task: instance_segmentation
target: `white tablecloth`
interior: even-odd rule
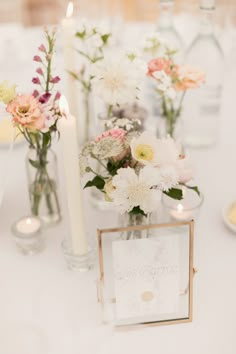
[[[236,235],[226,229],[222,222],[221,209],[225,202],[236,196],[235,185],[236,176],[235,157],[236,146],[235,91],[234,87],[235,73],[231,72],[226,78],[222,109],[220,140],[216,147],[202,150],[194,150],[190,152],[196,169],[196,179],[205,196],[204,202],[195,232],[195,264],[198,269],[194,282],[193,323],[132,330],[118,330],[109,325],[101,324],[100,307],[97,302],[96,291],[97,267],[92,271],[82,274],[70,271],[66,267],[61,248],[61,242],[68,233],[68,223],[66,215],[58,226],[47,231],[47,248],[43,253],[30,257],[26,257],[18,253],[13,242],[10,227],[15,220],[28,212],[28,199],[24,156],[27,150],[26,146],[19,146],[15,149],[8,176],[8,184],[0,214],[0,354],[127,354],[131,353],[170,354],[178,353],[185,354],[236,354],[235,320],[236,316],[236,286],[234,277],[236,273]],[[117,221],[111,212],[99,212],[92,209],[85,197],[87,225],[92,237],[96,238],[95,231],[98,226],[102,228],[113,225]],[[2,148],[0,158],[6,153]]]

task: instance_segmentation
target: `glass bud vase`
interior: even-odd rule
[[[47,225],[53,224],[59,222],[61,218],[59,201],[58,196],[58,182],[57,161],[55,153],[51,149],[43,150],[39,150],[32,148],[30,148],[27,154],[26,159],[26,163],[28,182],[29,197],[30,201],[31,213],[39,218]]]
[[[134,214],[126,212],[122,215],[120,215],[120,223],[119,223],[122,227],[139,226],[145,226],[149,225],[150,221],[150,213],[146,216],[141,214]],[[128,240],[146,238],[148,237],[148,229],[143,229],[145,230],[132,230],[122,231],[120,237],[124,240]]]

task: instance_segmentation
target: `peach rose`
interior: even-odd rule
[[[201,70],[197,68],[186,65],[182,65],[177,68],[177,81],[175,84],[175,89],[178,91],[184,91],[188,89],[195,88],[199,87],[200,85],[201,84],[205,82],[205,73]]]
[[[7,106],[6,111],[12,114],[13,120],[16,124],[24,127],[31,130],[40,130],[44,128],[45,118],[43,114],[41,109],[41,105],[36,98],[30,95],[17,95]]]
[[[148,71],[147,75],[149,76],[153,76],[153,73],[157,71],[163,71],[168,75],[169,75],[174,71],[175,67],[175,66],[172,60],[163,58],[155,58],[157,59],[152,59],[148,64]]]

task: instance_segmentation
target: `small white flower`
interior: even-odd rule
[[[88,46],[91,45],[93,47],[97,48],[101,48],[103,46],[103,42],[100,35],[98,34],[94,34],[93,37],[92,35],[88,41]]]
[[[109,26],[105,23],[104,22],[99,24],[96,27],[96,32],[100,34],[102,36],[106,35],[110,35],[110,31]]]
[[[131,149],[131,153],[134,159],[140,162],[144,165],[151,165],[155,166],[172,165],[176,164],[177,160],[179,159],[180,153],[179,148],[173,139],[169,137],[167,138],[157,139],[155,136],[148,132],[144,132],[138,137],[133,138],[130,144]]]
[[[56,120],[60,118],[59,113],[58,106],[51,98],[48,102],[41,105],[43,110],[43,113],[45,117],[44,128],[40,130],[44,133],[48,132],[51,126],[52,126],[55,124]]]
[[[157,71],[153,73],[153,75],[157,81],[157,90],[161,92],[163,94],[168,98],[172,100],[174,100],[176,96],[176,92],[172,85],[171,79],[162,69],[161,71]]]
[[[173,166],[164,166],[160,168],[160,171],[161,179],[158,185],[158,188],[162,191],[167,191],[178,184],[179,178],[178,172],[176,168]]]
[[[119,105],[135,101],[138,95],[138,88],[140,84],[142,73],[139,67],[134,63],[130,61],[127,57],[123,57],[111,55],[107,55],[104,59],[100,61],[93,65],[92,70],[92,75],[95,77],[92,81],[93,87],[95,94],[103,100],[106,104],[111,105]]]
[[[80,174],[82,178],[87,172],[87,168],[89,168],[89,164],[88,159],[87,157],[81,154],[80,154],[79,158]]]
[[[125,147],[123,143],[119,140],[115,139],[112,137],[105,137],[96,143],[93,148],[92,153],[94,155],[100,159],[106,159],[111,157],[115,157],[122,153],[124,151]]]
[[[157,139],[155,136],[148,132],[143,132],[139,137],[135,138],[133,138],[130,144],[131,150],[132,155],[135,160],[140,162],[145,165],[156,165],[158,160],[158,148]]]
[[[141,168],[139,175],[136,174],[134,169],[129,168],[123,168],[119,169],[117,174],[113,178],[112,183],[115,189],[111,194],[114,203],[118,208],[121,214],[122,213],[131,211],[134,207],[139,207],[146,214],[151,212],[156,209],[157,203],[161,197],[161,191],[154,188],[158,183],[160,179],[159,169],[156,169],[150,166],[145,166],[142,170]]]

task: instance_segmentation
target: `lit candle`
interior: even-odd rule
[[[67,102],[63,95],[60,100],[60,109],[64,116],[58,120],[58,129],[60,133],[60,141],[64,168],[66,189],[67,200],[69,216],[71,236],[71,241],[72,253],[80,255],[85,254],[88,250],[88,246],[85,229],[84,218],[84,212],[82,200],[80,181],[79,156],[76,128],[76,121],[75,117],[69,114]]]
[[[189,210],[185,210],[184,206],[183,205],[179,203],[176,209],[171,209],[170,214],[175,220],[182,221],[187,221],[192,219],[193,217],[193,215],[191,211]]]
[[[74,41],[76,29],[75,28],[75,20],[73,17],[73,11],[74,9],[73,2],[69,2],[67,7],[66,16],[61,22],[62,28],[62,38],[63,44],[64,60],[65,70],[76,71],[76,52],[74,46]],[[75,79],[71,77],[71,75],[67,73],[67,94],[70,111],[75,117],[78,117],[78,110],[77,83]]]
[[[35,233],[36,233],[40,230],[41,224],[39,219],[35,217],[27,217],[23,218],[16,223],[15,228],[18,233],[28,235]]]
[[[38,217],[34,216],[26,216],[14,223],[12,227],[12,231],[17,248],[25,255],[30,255],[38,253],[42,251],[45,247],[45,239],[42,233],[42,222]]]

